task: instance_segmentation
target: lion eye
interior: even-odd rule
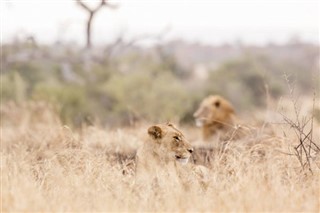
[[[218,108],[220,107],[220,103],[221,102],[217,101],[213,104]]]
[[[180,137],[179,136],[175,136],[173,137],[176,141],[180,141]]]

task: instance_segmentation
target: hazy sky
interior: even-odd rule
[[[121,34],[125,34],[127,38],[148,34],[158,34],[168,29],[165,39],[182,38],[193,41],[216,44],[226,42],[232,42],[239,39],[247,43],[263,44],[269,41],[278,42],[283,42],[294,35],[298,35],[305,40],[319,43],[319,22],[320,16],[319,1],[313,0],[226,0],[121,0],[115,1],[119,6],[117,10],[102,9],[95,18],[93,28],[93,44],[108,43]],[[58,40],[67,41],[74,41],[84,45],[85,37],[85,24],[87,13],[72,0],[1,0],[1,28],[3,42],[9,41],[16,37],[21,37],[32,34],[38,41],[48,43]],[[90,0],[88,4],[93,6],[100,1]]]

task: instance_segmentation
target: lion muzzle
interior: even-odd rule
[[[177,161],[183,165],[187,164],[189,159],[189,157],[181,157],[177,155],[176,156],[176,161]]]

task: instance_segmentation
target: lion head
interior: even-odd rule
[[[196,125],[203,128],[203,133],[205,138],[206,138],[214,134],[218,130],[222,130],[227,129],[233,126],[234,111],[233,107],[230,102],[220,96],[216,95],[211,95],[203,100],[193,116],[195,117]]]
[[[160,124],[152,126],[148,128],[148,134],[151,139],[150,143],[154,143],[152,145],[154,153],[170,161],[174,160],[182,164],[186,164],[191,156],[193,149],[190,143],[186,139],[182,132],[177,129],[173,124],[169,123],[170,124]]]
[[[145,140],[143,145],[138,150],[136,156],[136,184],[138,188],[143,187],[151,188],[158,187],[162,188],[162,186],[175,188],[180,187],[185,188],[189,188],[191,183],[196,184],[204,189],[208,183],[207,175],[209,174],[205,167],[198,167],[198,166],[188,162],[193,152],[193,149],[191,145],[180,130],[176,128],[173,124],[170,123],[166,124],[159,124],[148,127],[147,133],[148,139]]]

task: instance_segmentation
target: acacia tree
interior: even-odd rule
[[[88,17],[86,29],[86,37],[87,35],[86,44],[87,48],[91,48],[91,37],[92,21],[98,11],[104,7],[108,7],[112,9],[114,9],[118,7],[115,5],[113,5],[107,2],[109,0],[101,0],[101,1],[95,8],[91,8],[87,5],[81,0],[76,0],[78,5],[80,5],[83,9],[87,11],[89,15]]]

